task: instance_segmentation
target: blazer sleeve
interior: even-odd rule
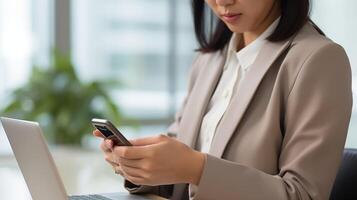
[[[185,109],[186,103],[191,93],[193,87],[197,78],[199,72],[199,68],[201,65],[199,62],[201,56],[198,54],[194,60],[191,67],[188,77],[188,91],[180,109],[179,109],[175,115],[175,119],[173,123],[168,127],[167,133],[171,136],[175,137],[178,135],[180,122],[182,117],[183,110]],[[142,185],[136,185],[127,180],[124,181],[124,186],[129,192],[133,194],[138,193],[146,193],[158,195],[163,197],[168,198],[172,195],[173,189],[173,185],[148,186]]]
[[[348,128],[352,106],[351,71],[349,62],[344,50],[336,44],[330,43],[312,52],[302,65],[288,96],[285,109],[284,136],[278,161],[279,173],[274,175],[268,174],[253,168],[212,156],[206,154],[206,161],[197,190],[192,199],[238,199],[261,200],[269,199],[278,200],[324,200],[329,199],[330,192],[340,163]]]

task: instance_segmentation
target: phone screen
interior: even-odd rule
[[[114,135],[114,133],[113,133],[109,130],[106,128],[108,127],[95,125],[96,128],[107,138],[108,138]]]
[[[104,137],[113,141],[114,143],[114,145],[123,146],[132,146],[132,145],[124,136],[119,130],[115,128],[115,127],[110,121],[103,119],[92,119],[92,123],[94,127],[100,131]]]

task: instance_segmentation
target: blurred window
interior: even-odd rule
[[[186,91],[187,73],[191,63],[196,45],[192,24],[190,0],[132,0],[128,1],[120,0],[71,0],[71,42],[72,56],[80,76],[84,80],[119,80],[123,86],[113,88],[112,92],[113,96],[127,118],[136,119],[140,125],[139,135],[151,134],[164,131],[180,104]],[[53,0],[0,0],[0,107],[6,104],[6,96],[13,89],[24,83],[27,79],[33,63],[44,65],[48,64],[50,50],[53,34]],[[346,50],[350,58],[353,71],[353,90],[356,90],[357,79],[355,69],[357,65],[357,49],[356,42],[357,26],[356,15],[357,2],[353,0],[347,0],[342,3],[331,0],[321,2],[313,1],[312,19],[326,32],[327,36],[343,46]],[[354,106],[346,147],[357,147],[357,123],[356,110]],[[9,147],[5,136],[0,129],[0,153],[9,151]],[[334,11],[326,15],[326,10]]]
[[[193,31],[190,4],[190,0],[157,0],[153,1],[141,0],[108,0],[104,1],[96,0],[74,0],[72,4],[72,54],[76,65],[83,79],[108,79],[121,81],[122,86],[113,90],[114,97],[127,118],[134,118],[143,126],[159,126],[151,131],[164,131],[175,111],[180,104],[186,90],[187,72],[192,60],[196,44]]]
[[[51,38],[50,11],[50,0],[0,0],[0,103],[0,107],[3,107],[7,101],[6,97],[12,89],[19,87],[26,82],[33,63],[42,64],[47,65]],[[10,152],[10,151],[6,137],[3,132],[0,124],[0,152]]]

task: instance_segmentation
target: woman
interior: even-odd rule
[[[269,199],[301,199],[327,200],[340,162],[352,108],[351,75],[349,62],[344,49],[327,38],[309,19],[309,0],[192,0],[196,35],[200,46],[199,53],[193,64],[189,81],[189,90],[182,108],[168,132],[177,134],[177,140],[163,135],[133,140],[134,147],[113,147],[112,141],[104,141],[101,146],[106,155],[106,160],[112,165],[116,172],[126,179],[125,186],[131,193],[152,193],[175,199],[248,199],[252,200]],[[206,34],[207,11],[206,6],[210,7],[218,20],[212,31]],[[94,135],[100,136],[99,131],[94,131]]]

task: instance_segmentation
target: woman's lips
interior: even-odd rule
[[[224,21],[229,22],[227,23],[232,23],[236,21],[242,14],[240,13],[238,14],[227,14],[221,15]]]

